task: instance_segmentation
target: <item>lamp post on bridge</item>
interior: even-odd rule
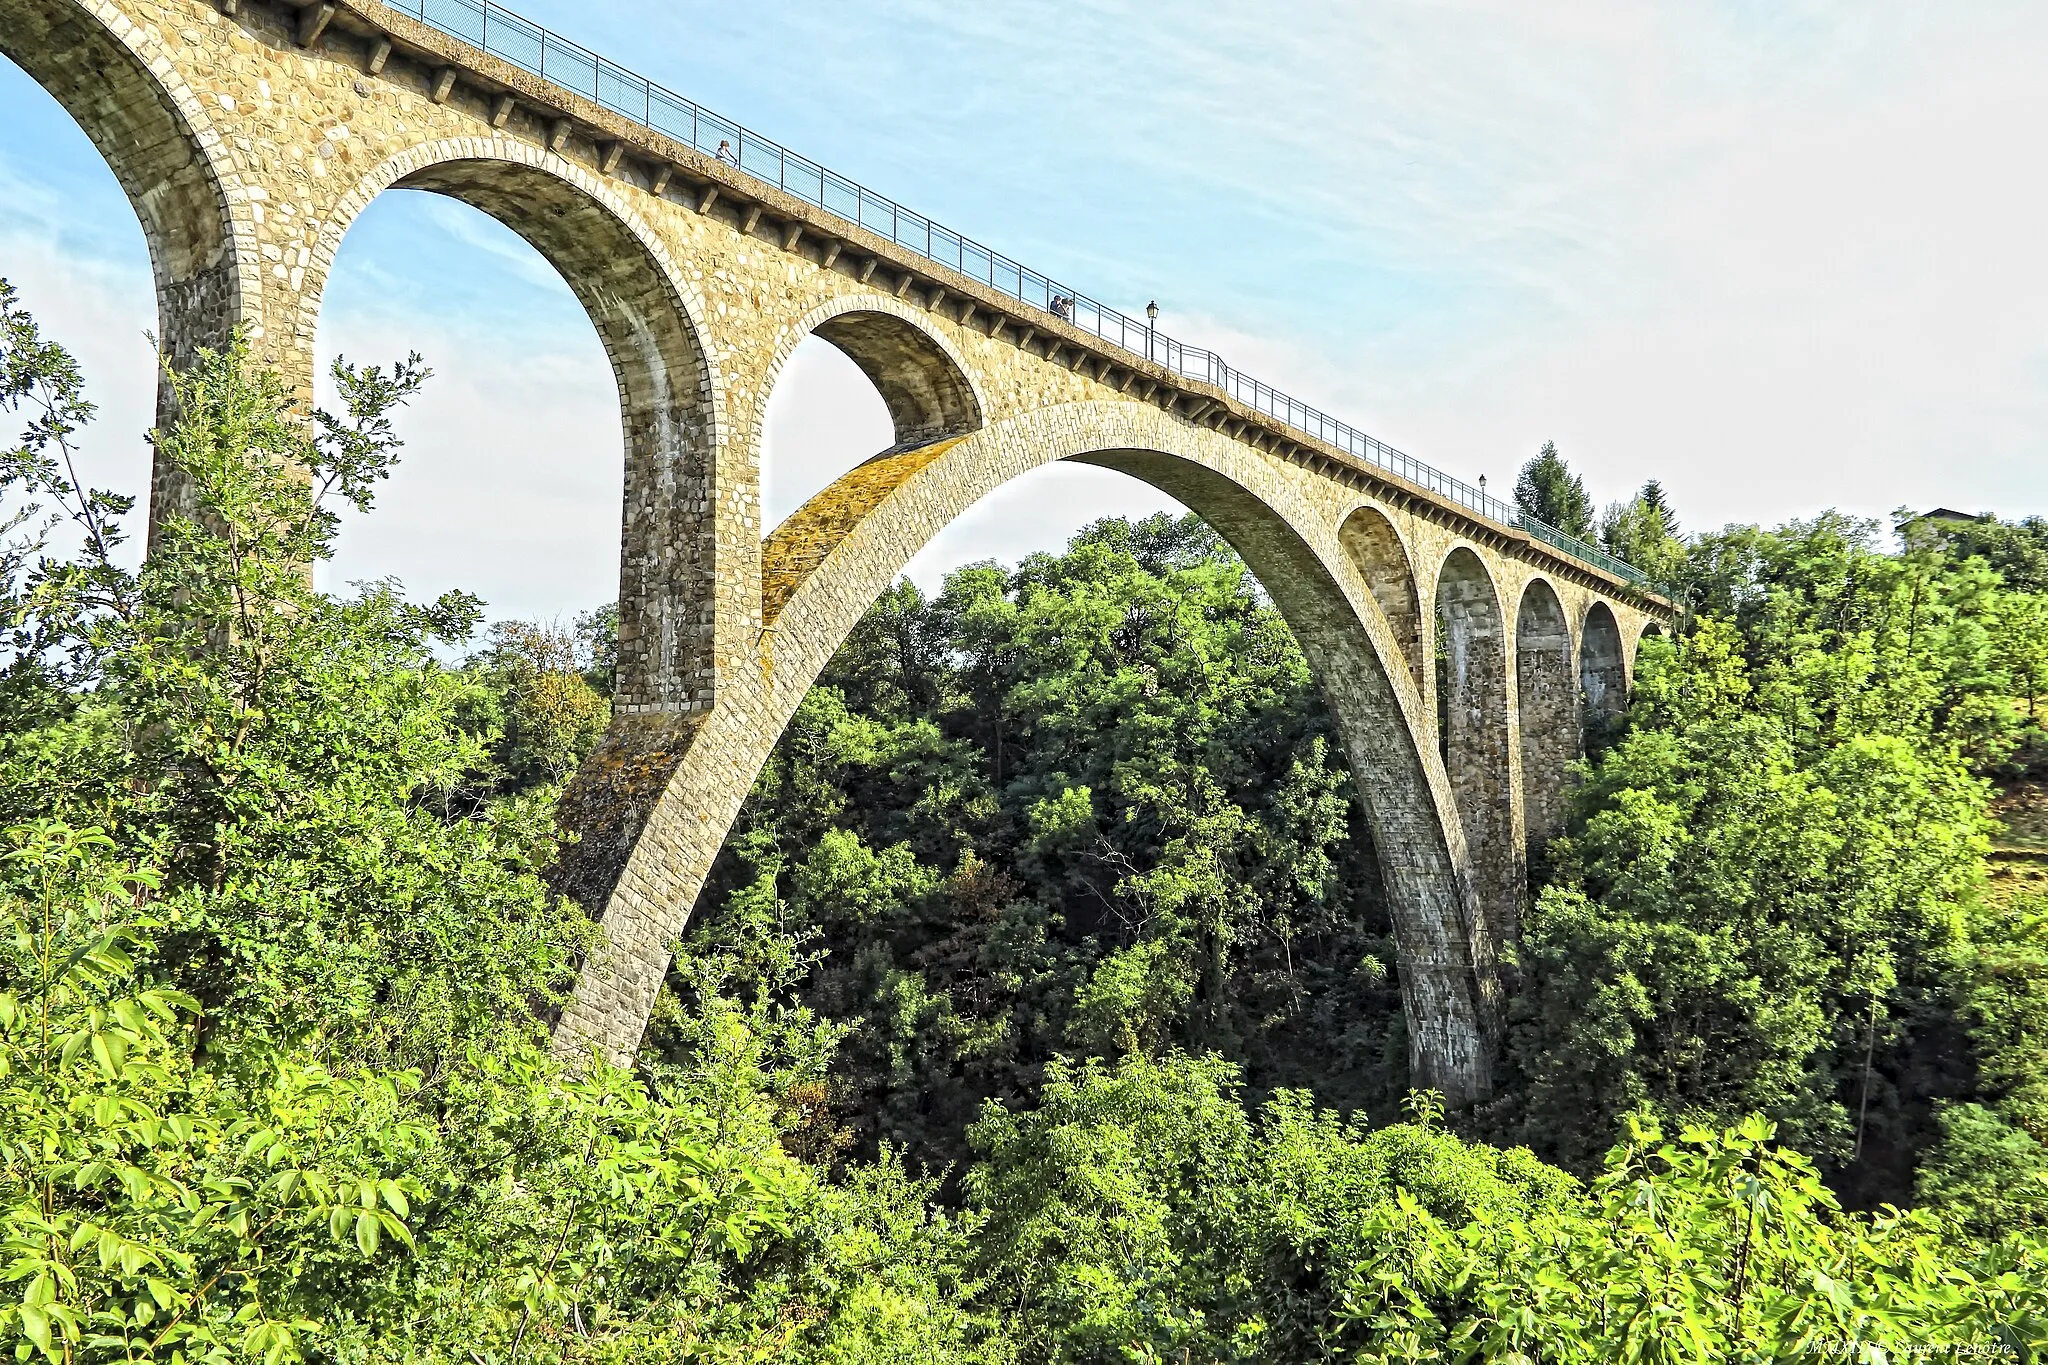
[[[1145,310],[1148,321],[1147,352],[1147,360],[1156,360],[1154,343],[1156,335],[1156,323],[1159,313],[1158,303],[1154,300],[1149,302]]]

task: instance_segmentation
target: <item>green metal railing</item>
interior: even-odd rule
[[[486,0],[386,0],[437,29],[680,143],[684,143],[920,256],[975,280],[1188,379],[1209,383],[1239,401],[1304,433],[1532,537],[1634,585],[1647,585],[1647,575],[1619,559],[1380,441],[1231,367],[1212,351],[1182,344],[1154,328],[888,199]]]

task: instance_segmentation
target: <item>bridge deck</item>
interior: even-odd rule
[[[593,136],[611,173],[631,150],[652,184],[673,195],[688,193],[703,213],[722,203],[737,210],[749,230],[772,217],[790,251],[804,242],[867,273],[886,263],[897,275],[898,294],[915,287],[983,310],[992,329],[1012,327],[1024,345],[1043,338],[1049,360],[1067,354],[1076,369],[1095,360],[1099,373],[1182,416],[1225,429],[1273,452],[1352,477],[1407,504],[1441,507],[1482,540],[1518,545],[1638,598],[1655,601],[1645,575],[1631,565],[1228,365],[1213,351],[1186,345],[1058,280],[1047,277],[486,0],[288,0],[299,8],[302,42],[311,44],[331,23],[401,47],[508,99],[560,116],[558,143],[572,126]],[[236,0],[216,0],[231,12]]]

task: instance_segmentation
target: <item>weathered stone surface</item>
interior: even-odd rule
[[[1578,678],[1571,630],[1555,589],[1544,578],[1531,579],[1521,594],[1515,628],[1516,726],[1520,737],[1519,770],[1526,849],[1532,861],[1563,826],[1567,765],[1580,754]]]
[[[341,0],[323,24],[302,25],[299,6],[243,3],[225,17],[207,0],[0,0],[0,47],[67,106],[108,158],[143,223],[155,270],[163,340],[175,364],[243,328],[261,359],[310,397],[321,294],[342,238],[374,196],[395,185],[459,197],[517,230],[556,266],[589,313],[618,379],[626,446],[621,526],[621,660],[613,729],[564,797],[563,820],[583,836],[564,856],[556,881],[600,919],[604,933],[557,1028],[562,1048],[626,1056],[636,1046],[679,933],[732,819],[791,712],[866,607],[931,537],[985,493],[1059,458],[1103,464],[1155,484],[1208,518],[1244,555],[1293,626],[1328,695],[1376,838],[1397,928],[1417,1079],[1462,1100],[1487,1093],[1500,1024],[1497,948],[1518,924],[1527,850],[1556,829],[1565,764],[1623,699],[1636,639],[1669,609],[1602,573],[1096,338],[368,0]],[[896,424],[896,445],[835,483],[762,544],[759,455],[765,402],[789,353],[813,333],[842,348],[876,383]],[[159,475],[152,509],[173,507],[180,491]]]

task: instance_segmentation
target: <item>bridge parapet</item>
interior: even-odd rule
[[[723,201],[750,233],[764,217],[789,251],[802,248],[864,272],[887,265],[898,297],[915,288],[934,309],[946,300],[986,310],[987,326],[1014,328],[1024,347],[1037,335],[1047,343],[1128,371],[1147,399],[1205,424],[1263,433],[1285,456],[1345,460],[1426,500],[1464,509],[1502,533],[1519,534],[1604,575],[1623,591],[1644,591],[1645,576],[1625,562],[1234,368],[1214,351],[1185,344],[1069,285],[1047,276],[486,0],[288,0],[298,11],[296,35],[307,46],[345,29],[359,30],[367,64],[381,70],[395,48],[426,65],[434,94],[444,100],[466,85],[490,100],[493,124],[502,128],[522,105],[544,121],[549,149],[560,152],[575,138],[589,143],[593,160],[610,176],[630,157],[658,196],[672,187],[706,213]],[[232,13],[241,0],[219,0]]]

